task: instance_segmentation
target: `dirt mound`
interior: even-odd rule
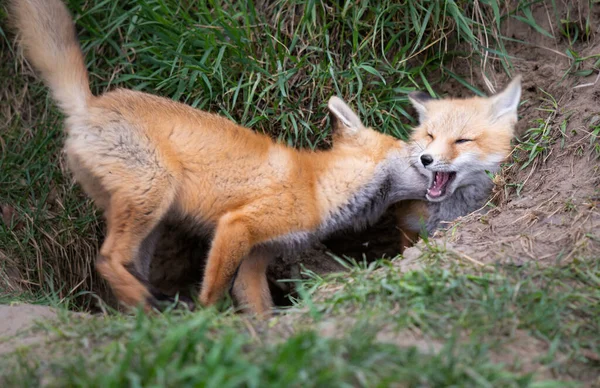
[[[600,83],[597,69],[586,77],[574,77],[566,74],[577,63],[562,52],[578,53],[582,59],[600,53],[600,27],[596,32],[596,39],[571,45],[564,39],[559,42],[541,35],[528,26],[513,20],[506,28],[511,38],[533,43],[533,47],[515,43],[508,46],[507,50],[514,58],[515,72],[524,75],[522,106],[517,131],[523,143],[514,150],[513,159],[498,178],[493,200],[498,206],[484,215],[473,214],[457,221],[445,231],[437,233],[436,244],[450,243],[451,249],[462,255],[483,262],[507,261],[516,264],[531,261],[548,264],[564,262],[577,257],[600,255],[600,213],[598,207],[600,196],[600,142],[591,131],[600,126]],[[535,16],[545,30],[552,31],[543,7],[538,7]],[[597,58],[592,57],[578,64],[583,69],[589,69]],[[597,21],[600,17],[600,6],[596,5],[592,13]],[[503,75],[497,71],[492,78],[503,79]]]
[[[46,341],[46,334],[29,333],[37,321],[43,320],[56,319],[57,315],[56,310],[50,307],[37,305],[22,304],[12,306],[0,305],[0,355],[11,353],[17,348],[29,346]]]

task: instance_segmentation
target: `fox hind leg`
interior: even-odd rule
[[[263,252],[251,252],[240,264],[239,270],[233,286],[233,293],[237,302],[243,310],[252,312],[264,317],[268,316],[273,306],[273,303],[268,284],[266,273],[270,259],[269,255]]]
[[[125,304],[131,306],[143,304],[148,311],[156,301],[150,292],[146,270],[140,260],[140,253],[145,254],[150,252],[142,252],[153,246],[142,247],[143,243],[153,232],[169,208],[174,198],[174,193],[173,189],[160,190],[160,185],[155,186],[154,181],[152,187],[142,195],[135,196],[130,193],[114,193],[110,199],[110,205],[106,211],[107,227],[107,234],[106,239],[101,248],[96,267],[99,272],[109,283],[119,300]]]

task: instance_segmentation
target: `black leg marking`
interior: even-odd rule
[[[147,278],[139,271],[138,270],[134,262],[131,262],[124,265],[125,269],[141,283],[147,288],[149,287],[149,282]]]
[[[240,269],[241,265],[241,262],[236,269],[232,277],[232,279],[230,283],[229,290],[228,292],[230,296],[233,296],[233,291],[234,285]]]

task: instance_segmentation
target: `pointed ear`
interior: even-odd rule
[[[517,109],[519,105],[521,94],[521,75],[515,77],[503,91],[495,95],[490,97],[491,103],[491,110],[492,120],[494,121],[508,115],[517,116]]]
[[[416,91],[409,93],[408,97],[413,106],[418,113],[419,117],[419,122],[422,123],[425,121],[428,115],[428,111],[427,106],[428,102],[435,99],[426,93],[421,91]]]
[[[364,127],[361,121],[355,112],[341,99],[333,95],[328,102],[328,107],[334,121],[334,129],[343,129],[345,132],[354,133]]]

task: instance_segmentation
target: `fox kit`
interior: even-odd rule
[[[212,240],[199,298],[202,305],[211,305],[220,298],[238,270],[233,289],[235,298],[255,313],[267,313],[271,305],[265,271],[269,260],[284,250],[297,248],[347,226],[362,227],[377,220],[389,205],[400,200],[425,198],[427,178],[411,165],[408,146],[403,142],[364,126],[357,115],[339,98],[333,97],[327,103],[335,126],[334,145],[329,151],[309,152],[286,147],[217,115],[197,110],[171,100],[131,90],[118,89],[96,97],[91,93],[83,57],[70,14],[61,0],[10,0],[10,12],[27,58],[39,72],[66,117],[66,153],[70,168],[85,191],[105,213],[107,233],[96,263],[97,270],[108,281],[119,300],[128,305],[143,304],[147,310],[157,301],[147,286],[149,262],[164,222],[185,222],[211,236]]]
[[[419,115],[420,125],[414,130],[411,140],[415,165],[430,178],[426,197],[428,201],[402,201],[396,205],[396,213],[401,234],[402,247],[410,246],[424,226],[426,233],[432,233],[443,221],[451,221],[481,208],[486,203],[493,185],[492,181],[485,171],[495,172],[510,152],[521,92],[520,77],[516,77],[502,92],[488,98],[476,97],[461,99],[433,99],[424,93],[419,92],[411,93],[409,98]]]

